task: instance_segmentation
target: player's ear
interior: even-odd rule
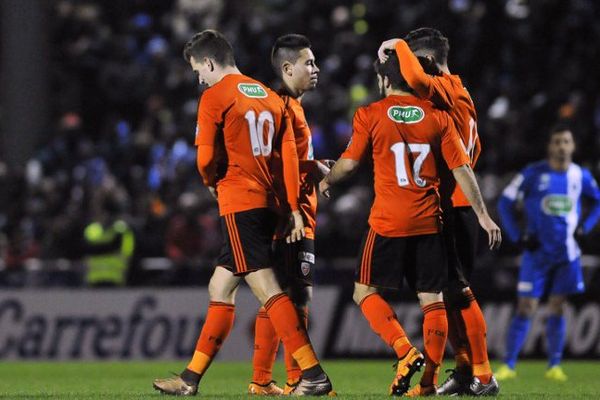
[[[391,87],[391,83],[388,77],[389,76],[383,76],[383,84],[384,88],[389,88]]]
[[[291,62],[287,61],[286,61],[282,64],[281,68],[283,76],[284,75],[288,75],[286,76],[291,77],[293,73],[293,65]]]

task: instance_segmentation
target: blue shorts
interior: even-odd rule
[[[579,293],[585,290],[580,257],[571,262],[567,262],[556,264],[554,260],[539,252],[525,252],[523,256],[522,263],[520,270],[518,286],[518,295],[522,297],[528,297],[539,298],[546,293],[550,295],[565,295]]]

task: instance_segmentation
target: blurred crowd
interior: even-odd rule
[[[135,249],[129,261],[128,283],[196,283],[200,266],[210,266],[221,244],[217,206],[202,184],[196,171],[194,138],[197,103],[202,89],[182,56],[183,45],[195,32],[208,28],[220,29],[233,44],[239,69],[273,87],[278,85],[269,62],[270,49],[277,35],[293,32],[306,34],[311,40],[321,72],[318,86],[303,102],[312,132],[316,157],[337,159],[351,136],[351,118],[356,107],[377,99],[372,63],[381,40],[402,36],[418,26],[431,26],[440,29],[451,41],[450,70],[462,76],[477,105],[483,152],[476,170],[490,207],[510,177],[524,165],[545,156],[545,134],[558,119],[570,121],[578,141],[576,160],[600,176],[600,68],[600,54],[597,44],[600,40],[600,6],[593,0],[535,2],[523,0],[423,0],[320,0],[302,1],[270,0],[140,0],[123,2],[60,0],[50,6],[52,121],[35,154],[20,174],[0,168],[0,182],[4,190],[0,197],[0,248],[4,271],[21,271],[30,259],[84,261],[90,246],[83,231],[93,222],[109,219],[124,221],[135,236]],[[364,229],[372,193],[368,165],[357,178],[337,191],[334,199],[320,204],[317,251],[323,261],[354,257]],[[167,258],[178,273],[164,276],[143,274],[154,267],[150,260]],[[19,284],[18,274],[4,282]],[[120,246],[112,239],[105,246]]]

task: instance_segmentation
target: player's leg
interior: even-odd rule
[[[584,291],[583,275],[580,260],[579,257],[573,261],[559,267],[553,271],[552,285],[548,302],[548,315],[546,323],[546,333],[549,365],[545,376],[550,379],[561,381],[567,380],[567,376],[560,367],[566,335],[566,322],[564,316],[564,309],[567,299],[567,295],[572,294],[580,293]]]
[[[436,395],[437,380],[444,353],[447,338],[448,326],[447,316],[443,298],[442,290],[447,284],[447,263],[444,239],[441,234],[432,234],[410,237],[407,243],[410,250],[408,254],[406,276],[409,284],[417,293],[424,315],[423,325],[422,329],[426,362],[424,372],[419,383],[407,393],[409,396]]]
[[[409,389],[411,376],[420,369],[425,359],[420,352],[412,346],[393,309],[378,293],[378,287],[401,288],[403,278],[401,256],[405,248],[402,238],[386,238],[377,234],[370,228],[362,241],[359,261],[356,271],[353,298],[367,320],[372,330],[379,335],[382,340],[395,351],[398,361],[396,374],[390,388],[390,394],[401,395]]]
[[[548,313],[546,324],[546,335],[548,354],[548,369],[545,375],[548,379],[560,381],[566,381],[567,377],[560,365],[562,357],[566,335],[566,324],[564,316],[564,308],[566,304],[566,295],[550,295],[547,303]]]
[[[448,255],[449,267],[449,283],[444,295],[448,314],[449,330],[449,338],[455,350],[456,370],[440,389],[437,394],[455,394],[455,390],[468,389],[474,376],[480,384],[487,385],[492,379],[492,372],[489,362],[487,348],[486,333],[487,328],[483,314],[475,297],[469,286],[469,280],[475,266],[476,246],[479,226],[475,215],[471,207],[459,207],[452,210],[450,230],[451,240],[446,239]],[[463,346],[465,339],[467,346]]]
[[[504,363],[495,373],[496,379],[501,380],[516,378],[516,373],[515,368],[518,355],[524,344],[530,328],[531,319],[537,308],[547,280],[546,268],[540,254],[529,252],[525,252],[519,274],[518,291],[518,300],[516,312],[511,321],[507,335]]]
[[[323,370],[311,344],[308,335],[301,322],[294,306],[288,295],[283,292],[278,283],[274,272],[271,268],[257,270],[246,275],[245,279],[253,292],[265,309],[276,332],[302,370],[302,377],[292,394],[305,395],[325,395],[332,391],[331,383]]]
[[[312,297],[313,274],[315,261],[314,239],[304,238],[299,242],[288,244],[281,241],[284,246],[285,256],[285,266],[284,271],[286,275],[284,279],[287,283],[287,291],[296,308],[299,318],[308,331],[308,305]],[[291,353],[284,347],[284,359],[287,377],[284,389],[284,394],[289,394],[297,384],[301,376],[301,370]]]
[[[224,267],[217,266],[209,283],[209,293],[210,301],[205,321],[196,345],[195,351],[187,367],[180,375],[164,379],[155,379],[153,387],[165,394],[176,395],[195,395],[201,378],[206,371],[233,327],[235,295],[241,279]]]

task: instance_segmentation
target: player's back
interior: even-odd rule
[[[222,132],[221,138],[216,142],[224,156],[218,161],[218,169],[223,171],[217,184],[217,188],[220,213],[224,214],[256,208],[267,207],[269,198],[273,189],[273,182],[269,167],[274,148],[280,145],[282,132],[285,122],[285,112],[283,102],[279,96],[262,83],[244,75],[231,74],[226,76],[219,82],[205,91],[201,100],[200,111],[201,116],[204,107],[214,111],[214,122]]]
[[[369,138],[374,166],[375,186],[375,198],[369,221],[372,228],[380,235],[390,237],[407,236],[436,233],[440,231],[440,204],[438,192],[440,165],[445,159],[451,169],[469,162],[452,122],[447,114],[434,108],[430,102],[411,96],[402,96],[392,95],[370,105],[359,109],[355,117],[353,142],[362,129]],[[359,144],[351,143],[344,157],[351,155]]]

